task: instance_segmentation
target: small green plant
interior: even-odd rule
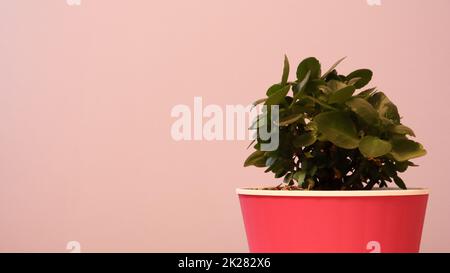
[[[405,184],[397,174],[403,172],[410,166],[416,166],[409,160],[427,154],[421,144],[408,138],[416,136],[410,128],[402,124],[397,108],[384,93],[372,88],[359,91],[371,81],[372,73],[369,69],[359,69],[345,76],[338,73],[335,68],[344,58],[335,63],[328,71],[322,74],[320,62],[314,56],[303,60],[298,66],[295,81],[288,81],[290,66],[286,56],[281,82],[273,85],[266,92],[267,97],[259,100],[253,104],[279,105],[279,121],[276,125],[270,119],[269,110],[260,114],[250,129],[256,131],[256,138],[253,143],[255,151],[245,161],[244,166],[264,167],[266,172],[273,172],[276,178],[284,178],[283,188],[292,189],[327,190],[369,190],[375,186],[386,187],[388,182],[394,182],[399,188],[406,189]],[[261,126],[279,126],[279,145],[276,151],[261,151],[260,146],[262,142],[259,133]]]

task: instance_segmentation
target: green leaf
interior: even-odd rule
[[[244,167],[255,165],[256,166],[261,163],[262,160],[264,164],[263,164],[265,167],[265,152],[263,151],[255,151],[246,159],[244,163]]]
[[[407,161],[403,161],[401,162],[397,162],[395,163],[395,167],[398,172],[402,172],[406,171],[409,166],[411,162]]]
[[[314,95],[312,96],[317,97],[324,94],[323,89],[325,92],[325,94],[328,94],[329,89],[326,82],[324,80],[318,79],[310,79],[306,84],[304,93],[310,95]]]
[[[287,173],[285,177],[284,178],[284,183],[287,184],[288,184],[292,181],[293,175],[292,173]]]
[[[376,87],[368,89],[367,89],[363,91],[362,91],[355,96],[360,97],[362,97],[360,98],[366,99],[376,91]]]
[[[320,78],[321,71],[321,67],[319,62],[316,58],[312,57],[311,57],[304,59],[299,65],[297,69],[297,79],[301,82],[306,76],[309,70],[310,74],[310,79],[316,79]]]
[[[301,135],[295,137],[293,141],[294,146],[297,148],[309,146],[315,143],[316,141],[316,137],[314,133],[312,132],[308,132]]]
[[[266,95],[269,96],[273,95],[274,94],[283,88],[284,87],[280,84],[274,84],[266,91]]]
[[[319,132],[321,132],[323,137],[324,137],[337,146],[343,148],[348,149],[352,149],[357,148],[359,144],[359,140],[357,132],[355,125],[349,116],[345,113],[341,111],[332,111],[319,114],[314,119],[314,121],[317,125]]]
[[[285,98],[288,92],[289,92],[290,87],[289,85],[280,89],[268,97],[265,103],[265,105],[269,106],[273,105],[277,105],[281,103]]]
[[[396,166],[390,161],[386,161],[384,165],[381,168],[382,170],[387,176],[392,177],[396,176],[397,174]]]
[[[299,103],[295,103],[291,108],[291,112],[295,114],[306,113],[313,111],[314,111],[314,109],[312,105],[308,105]]]
[[[318,90],[325,94],[329,94],[333,92],[332,91],[328,86],[327,84],[320,84],[322,85],[317,85],[316,89],[317,87],[317,91]]]
[[[391,140],[392,150],[390,153],[394,158],[395,160],[400,161],[404,161],[423,156],[426,154],[426,151],[420,143],[407,139],[403,139],[399,138],[397,139]]]
[[[355,91],[355,87],[350,85],[340,89],[332,93],[331,94],[328,101],[330,104],[335,103],[343,103],[353,96],[352,95]]]
[[[276,158],[274,157],[268,157],[265,162],[265,166],[268,167],[272,166],[275,162],[276,160]]]
[[[290,115],[281,119],[280,118],[279,126],[286,126],[293,123],[297,121],[303,117],[303,114],[292,114],[294,115]]]
[[[353,78],[351,78],[348,82],[347,84],[350,85],[354,86],[358,81],[362,79],[363,78],[357,77]]]
[[[327,84],[328,88],[332,91],[336,91],[343,88],[347,87],[347,85],[341,81],[335,80],[330,80]]]
[[[347,57],[344,57],[340,59],[330,67],[328,71],[323,74],[321,78],[324,79],[326,78],[328,74],[330,74],[343,60]]]
[[[382,156],[390,152],[392,148],[391,144],[387,141],[381,139],[377,137],[371,136],[365,136],[361,141],[359,144],[359,149],[362,154],[367,158],[373,158],[377,157]]]
[[[383,92],[378,92],[374,94],[368,99],[368,100],[371,105],[375,108],[380,115],[381,116],[389,119],[393,121],[398,124],[400,123],[400,118],[397,107],[393,104]]]
[[[284,63],[283,72],[282,76],[281,85],[284,86],[285,86],[288,80],[290,68],[288,57],[285,54]]]
[[[400,177],[396,176],[392,177],[394,178],[394,181],[397,186],[402,189],[405,189],[406,191],[407,188],[404,182]]]
[[[371,70],[367,69],[360,69],[351,73],[346,77],[349,82],[352,78],[361,78],[356,82],[354,84],[355,88],[357,88],[358,89],[363,87],[369,83],[372,78],[373,73],[372,72]]]
[[[262,157],[257,160],[253,162],[253,165],[256,167],[266,167],[266,158],[264,157]]]
[[[397,125],[390,128],[390,132],[398,134],[407,135],[409,135],[415,137],[415,135],[412,129],[404,125],[400,124],[401,125]]]
[[[346,102],[346,105],[363,120],[368,124],[373,125],[371,124],[376,124],[378,121],[378,114],[374,107],[364,99],[358,97],[354,97]]]
[[[306,85],[307,84],[310,77],[310,71],[308,71],[305,76],[303,80],[298,84],[298,90],[294,95],[293,99],[293,103],[304,94],[304,92]]]
[[[306,175],[305,171],[301,170],[300,170],[296,172],[295,172],[293,176],[293,180],[294,178],[299,184],[303,183]]]

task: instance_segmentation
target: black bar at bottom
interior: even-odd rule
[[[281,270],[305,272],[305,270],[319,272],[326,270],[346,270],[355,269],[359,271],[387,270],[389,272],[395,269],[403,271],[409,269],[419,270],[422,268],[428,271],[432,268],[447,268],[450,258],[450,254],[269,254],[226,253],[121,253],[102,254],[98,253],[90,254],[86,253],[76,254],[20,254],[0,254],[0,261],[2,268],[15,268],[14,273],[20,269],[47,270],[54,269],[60,272],[67,270],[82,272],[89,272],[93,270],[113,270],[123,272],[173,272],[285,272]]]

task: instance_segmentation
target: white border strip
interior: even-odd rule
[[[247,188],[236,188],[236,193],[240,195],[247,195],[270,196],[292,196],[315,197],[347,197],[370,196],[400,196],[423,195],[429,195],[429,189],[423,188],[413,188],[404,190],[393,188],[382,189],[366,190],[348,191],[350,190],[342,191],[325,191],[291,190],[266,190]]]

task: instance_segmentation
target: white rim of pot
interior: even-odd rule
[[[238,188],[235,192],[239,195],[247,195],[270,196],[293,196],[316,197],[347,197],[370,196],[400,196],[423,195],[429,195],[429,189],[425,188],[412,188],[405,190],[400,189],[396,188],[389,188],[366,190],[358,190],[352,191],[348,190],[338,191],[333,191],[296,190],[266,190],[254,188]]]

